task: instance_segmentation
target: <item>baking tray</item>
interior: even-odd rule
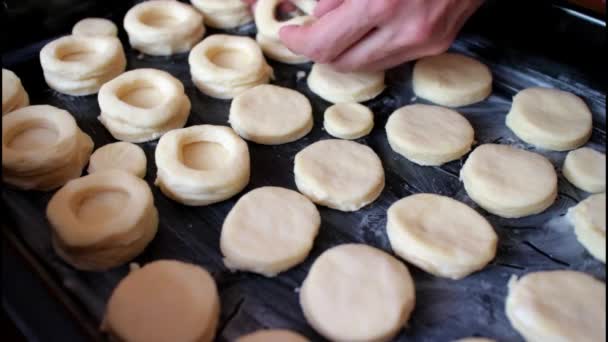
[[[429,192],[449,196],[465,202],[485,215],[495,228],[500,239],[496,258],[484,270],[459,281],[437,278],[408,264],[416,285],[416,308],[406,328],[397,337],[396,341],[445,341],[473,335],[490,337],[502,341],[521,341],[521,337],[512,329],[504,313],[504,302],[509,277],[539,270],[568,269],[583,271],[605,281],[605,266],[589,255],[577,241],[564,216],[567,210],[587,196],[559,177],[559,200],[543,214],[520,219],[504,219],[486,213],[468,198],[458,177],[464,159],[439,167],[420,167],[395,154],[388,144],[384,130],[388,116],[397,108],[412,103],[426,103],[414,96],[411,86],[411,63],[387,72],[387,91],[368,103],[375,113],[375,128],[369,136],[357,141],[373,148],[383,161],[386,175],[386,188],[377,201],[355,213],[345,213],[321,207],[322,225],[311,254],[304,263],[272,279],[248,273],[233,273],[224,268],[219,250],[219,237],[223,220],[240,195],[225,202],[205,207],[186,207],[168,199],[153,184],[156,173],[154,158],[155,142],[140,144],[148,156],[148,171],[146,179],[151,186],[160,215],[159,232],[145,251],[133,261],[142,264],[155,260],[170,258],[198,264],[213,273],[220,292],[222,308],[217,341],[230,341],[246,333],[263,328],[287,328],[300,332],[315,341],[324,340],[306,324],[298,302],[298,289],[315,258],[330,247],[349,242],[364,243],[391,252],[385,230],[387,209],[394,201],[414,193]],[[589,146],[605,153],[606,146],[605,79],[545,56],[500,45],[484,36],[470,31],[462,33],[451,49],[479,59],[491,68],[495,78],[493,95],[484,102],[459,109],[475,127],[477,144],[493,142],[514,145],[546,155],[559,170],[566,153],[541,151],[521,142],[504,126],[504,119],[516,91],[531,86],[555,87],[578,94],[586,100],[594,115],[594,130]],[[3,219],[4,229],[9,229],[14,244],[20,244],[39,266],[46,282],[55,284],[60,297],[95,340],[104,337],[95,330],[102,318],[106,301],[119,280],[128,273],[128,265],[102,273],[77,271],[60,260],[51,249],[49,226],[44,214],[52,193],[14,191],[3,186],[1,200],[7,214]],[[305,78],[298,77],[298,71],[310,72],[310,65],[288,66],[271,62],[277,78],[273,83],[300,91],[310,99],[314,109],[315,127],[311,133],[297,142],[279,146],[265,146],[249,143],[252,168],[251,182],[242,194],[258,187],[270,185],[296,189],[292,171],[295,154],[313,142],[331,137],[322,129],[323,113],[329,104],[312,93],[307,87]],[[21,78],[34,104],[50,104],[67,110],[74,115],[80,127],[93,138],[96,147],[115,141],[97,119],[99,112],[96,96],[70,97],[51,90],[45,85],[36,52],[53,37],[24,48],[3,53],[3,66],[15,71]],[[193,106],[187,126],[202,124],[227,125],[230,102],[210,98],[199,92],[191,83],[186,54],[169,57],[149,57],[131,49],[121,28],[120,36],[128,58],[128,69],[151,68],[166,70],[183,82]],[[247,26],[231,33],[253,35],[255,27]],[[122,15],[115,13],[114,20],[119,23]]]

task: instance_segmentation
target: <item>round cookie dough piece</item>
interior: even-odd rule
[[[357,103],[340,103],[332,106],[327,109],[324,114],[324,129],[331,135],[338,138],[351,140],[360,138],[369,134],[372,130],[374,126],[374,119],[373,112],[367,107]]]
[[[606,287],[604,283],[582,272],[568,271],[547,271],[530,273],[518,279],[514,276],[509,282],[509,293],[506,299],[506,314],[513,327],[528,341],[533,342],[556,341],[602,341],[606,339]]]
[[[294,168],[295,180],[298,190],[316,203],[327,207],[346,212],[355,211],[375,201],[380,195],[385,185],[384,169],[379,158],[373,150],[367,146],[351,141],[330,139],[317,142],[307,147],[296,155]]]
[[[308,134],[313,127],[312,107],[309,100],[299,92],[286,88],[273,85],[260,85],[243,92],[233,99],[230,109],[229,122],[233,129],[244,139],[260,144],[269,145],[278,145],[296,141]]]
[[[562,171],[563,175],[567,180],[578,188],[590,193],[596,193],[605,192],[606,188],[606,155],[590,148],[581,148],[576,150],[569,152],[565,160]]]
[[[142,148],[134,144],[126,142],[119,142],[105,145],[95,151],[91,156],[89,161],[88,172],[90,174],[104,170],[117,169],[123,170],[143,179],[146,174],[147,161],[146,156]]]
[[[521,139],[527,143],[545,149],[559,151],[564,151],[573,149],[583,145],[589,140],[592,132],[592,115],[589,109],[582,99],[573,94],[555,89],[534,87],[520,91],[513,99],[513,103],[510,111],[506,118],[506,125]]]
[[[222,29],[233,29],[252,21],[253,17],[248,5],[243,0],[190,0],[193,6],[203,13],[205,25],[215,28]]]
[[[19,77],[12,71],[2,68],[2,115],[8,114],[10,112],[29,105],[29,97],[23,86]]]
[[[149,263],[139,269],[134,270],[121,280],[109,299],[101,329],[121,341],[144,341],[151,342],[174,341],[190,341],[211,342],[214,338],[220,313],[220,302],[215,281],[206,270],[196,265],[170,260],[162,260]]]
[[[486,219],[468,206],[451,198],[432,194],[417,194],[405,198],[393,204],[389,209],[387,215],[387,232],[392,248],[395,253],[409,262],[436,276],[445,277],[457,280],[483,268],[493,259],[496,253],[497,236],[492,227]]]
[[[288,330],[261,330],[256,332],[248,334],[237,339],[236,342],[308,342],[308,339],[296,333],[292,332]]]
[[[415,297],[414,284],[406,266],[390,255],[378,249],[360,244],[345,244],[327,250],[316,259],[301,287],[300,294],[300,303],[306,319],[315,330],[329,340],[340,341],[390,341],[406,323],[415,305]]]
[[[488,67],[474,59],[460,54],[450,53],[445,53],[439,55],[422,58],[416,63],[413,72],[413,89],[417,96],[442,106],[457,107],[473,104],[484,100],[492,93],[492,75]]]
[[[116,37],[118,34],[118,30],[116,25],[110,20],[103,18],[86,18],[77,22],[74,26],[72,30],[72,35],[89,36],[105,36]]]
[[[388,141],[393,150],[414,163],[425,166],[438,166],[460,158],[471,150],[471,146],[474,142],[474,130],[470,123],[461,114],[446,108],[435,106],[416,104],[400,108],[391,115],[386,126]]]
[[[574,226],[574,230],[578,240],[587,250],[592,255],[597,259],[605,263],[606,259],[606,193],[591,196],[574,207],[569,210],[568,217]]]
[[[552,205],[557,197],[557,176],[553,166],[549,160],[539,154],[523,150],[508,145],[486,144],[478,147],[470,154],[461,171],[461,178],[468,194],[476,203],[489,212],[505,218],[518,218],[540,213]]]
[[[334,70],[328,65],[315,63],[312,68],[307,80],[309,88],[316,94],[325,100],[332,103],[353,102],[362,102],[373,99],[385,90],[385,72],[365,72],[341,73]]]

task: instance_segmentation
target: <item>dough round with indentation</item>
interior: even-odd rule
[[[513,276],[509,282],[509,293],[506,299],[506,314],[513,327],[528,341],[533,342],[556,341],[603,341],[606,337],[606,287],[604,283],[582,272],[568,271],[545,271],[527,274],[519,279]]]
[[[103,36],[116,37],[118,34],[118,30],[116,25],[110,20],[103,18],[86,18],[77,22],[74,26],[72,30],[72,35],[89,36]]]
[[[474,59],[460,54],[452,53],[445,53],[439,55],[421,58],[415,65],[413,72],[413,85],[414,93],[419,97],[440,105],[450,107],[458,107],[473,104],[484,100],[492,93],[492,75],[488,67]]]
[[[468,206],[451,198],[432,194],[417,194],[405,198],[393,204],[389,209],[387,215],[387,232],[392,249],[395,253],[409,262],[434,275],[454,279],[461,279],[472,273],[481,269],[493,259],[496,253],[497,236],[492,227],[486,219]]]
[[[390,117],[386,126],[386,130],[389,143],[393,150],[414,163],[425,166],[438,166],[460,158],[470,151],[474,141],[475,132],[468,120],[460,114],[449,109],[435,106],[417,104],[403,107],[394,112]]]
[[[461,171],[461,178],[468,195],[479,205],[489,212],[507,218],[517,218],[540,213],[552,205],[557,197],[557,176],[553,166],[549,160],[542,155],[505,145],[486,144],[478,147],[470,154]]]
[[[590,148],[581,148],[576,150],[569,152],[565,160],[562,170],[564,177],[571,183],[580,189],[590,193],[596,193],[605,192],[606,188],[606,155]]]
[[[196,265],[172,260],[161,260],[146,264],[142,268],[131,271],[126,277],[122,279],[112,293],[107,305],[104,319],[101,328],[116,339],[123,341],[144,341],[151,342],[174,341],[191,341],[210,342],[214,340],[220,314],[220,301],[215,281],[206,270]]]
[[[95,151],[91,156],[89,161],[88,172],[89,174],[101,171],[115,169],[123,170],[143,179],[146,174],[147,161],[146,156],[142,148],[134,144],[125,142],[119,142],[105,145]]]
[[[330,139],[317,142],[305,148],[296,155],[294,168],[295,180],[298,190],[316,203],[327,207],[346,212],[358,210],[376,200],[380,195],[385,185],[384,169],[379,158],[373,150],[367,146],[351,141]]]
[[[203,13],[205,25],[215,28],[222,29],[230,29],[238,27],[252,21],[253,18],[248,5],[243,0],[190,0],[193,6]]]
[[[363,102],[377,97],[385,88],[385,76],[384,72],[364,72],[342,73],[336,71],[328,65],[315,63],[307,79],[308,87],[316,94],[325,100],[332,103],[353,102]]]
[[[324,129],[331,135],[338,138],[351,140],[360,138],[369,134],[372,130],[374,126],[374,119],[373,112],[367,107],[357,103],[340,103],[332,106],[327,109],[324,114]]]
[[[235,342],[308,342],[309,340],[301,335],[291,331],[287,330],[261,330],[239,337]]]
[[[605,263],[606,259],[606,193],[592,195],[568,211],[568,218],[574,226],[574,230],[578,240],[587,250],[587,251],[597,259]]]
[[[360,244],[345,244],[327,250],[316,259],[302,285],[300,292],[300,303],[306,319],[315,330],[326,338],[335,341],[389,341],[401,330],[408,320],[415,304],[414,284],[406,266],[390,255],[378,249]]]
[[[2,68],[2,115],[8,114],[10,112],[29,105],[29,96],[23,86],[19,77],[12,71]]]

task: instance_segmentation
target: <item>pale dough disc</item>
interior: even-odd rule
[[[553,166],[549,160],[539,154],[504,145],[486,144],[477,148],[470,154],[461,171],[461,178],[468,195],[479,205],[490,213],[507,218],[518,218],[540,213],[552,205],[557,197],[557,176]]]
[[[256,332],[248,334],[244,336],[239,337],[235,342],[308,342],[308,339],[294,332],[287,330],[261,330]]]
[[[562,171],[563,175],[567,180],[578,188],[590,193],[596,193],[605,192],[606,188],[606,155],[590,148],[580,148],[580,149],[569,152],[565,160]]]
[[[373,202],[380,196],[385,184],[384,170],[381,161],[374,151],[367,146],[351,141],[330,139],[317,142],[307,147],[296,155],[294,169],[295,181],[299,191],[318,204],[342,211],[355,211]]]
[[[464,116],[449,109],[435,106],[416,104],[400,108],[391,115],[386,126],[388,141],[393,150],[414,163],[425,166],[438,166],[460,158],[470,151],[474,140],[474,129]]]
[[[89,174],[105,170],[116,169],[123,170],[143,179],[146,174],[147,161],[146,156],[142,148],[134,144],[126,142],[119,142],[105,145],[95,151],[91,156],[89,161],[88,172]]]
[[[17,75],[8,69],[2,69],[2,115],[8,114],[10,112],[29,105],[29,97],[22,84],[21,81]]]
[[[492,227],[486,219],[468,206],[451,198],[432,194],[417,194],[405,198],[393,204],[389,209],[387,215],[387,232],[392,248],[396,254],[413,264],[434,275],[454,279],[461,279],[472,273],[481,269],[495,257],[497,242],[497,236]]]
[[[101,329],[109,333],[118,340],[129,341],[163,342],[168,341],[188,341],[211,342],[215,335],[220,313],[220,302],[215,281],[206,270],[196,265],[170,260],[162,260],[149,263],[139,269],[134,270],[121,280],[109,299]]]
[[[582,99],[573,94],[555,89],[533,87],[520,91],[513,99],[513,103],[510,111],[506,118],[506,125],[522,140],[532,145],[549,150],[562,151],[570,150],[583,145],[589,140],[592,130],[592,115],[589,109]]]
[[[308,134],[313,127],[312,107],[309,100],[299,92],[286,88],[273,85],[260,85],[246,91],[235,97],[231,104],[229,119],[230,125],[240,136],[247,140],[266,145],[278,145],[296,141]]]
[[[334,70],[328,65],[315,63],[313,66],[307,80],[309,88],[316,94],[327,101],[332,103],[353,102],[363,102],[377,97],[385,88],[384,80],[385,76],[384,72],[376,72],[374,73],[368,72],[341,73]]]
[[[118,30],[116,25],[110,20],[102,18],[86,18],[77,22],[74,26],[72,30],[72,35],[91,36],[105,36],[116,37],[118,34]]]
[[[252,21],[253,17],[248,5],[243,0],[190,0],[193,6],[203,13],[205,25],[215,28],[222,29],[230,29],[238,27]]]
[[[326,338],[335,341],[389,341],[402,329],[409,318],[415,304],[414,284],[406,266],[390,255],[378,249],[360,244],[345,244],[327,250],[316,259],[301,287],[300,294],[300,303],[306,319],[315,330]]]
[[[574,230],[578,240],[589,252],[592,256],[605,263],[606,259],[606,193],[591,196],[574,207],[569,210],[568,217],[574,226]]]
[[[528,342],[564,341],[606,341],[606,287],[604,283],[582,272],[566,271],[547,271],[528,274],[519,279],[513,276],[509,283],[509,293],[506,299],[506,315],[513,326]]]
[[[450,107],[457,107],[469,105],[482,101],[492,93],[492,75],[488,67],[472,58],[463,55],[452,53],[445,53],[439,55],[422,58],[415,65],[413,72],[413,88],[416,95],[439,105]]]
[[[372,111],[367,107],[357,103],[340,103],[332,106],[327,109],[324,114],[324,129],[331,135],[338,138],[351,140],[360,138],[369,134],[372,130],[374,126],[374,116]]]

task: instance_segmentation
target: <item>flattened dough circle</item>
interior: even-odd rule
[[[563,174],[567,180],[578,188],[590,193],[596,193],[605,192],[606,188],[606,155],[590,148],[581,148],[576,150],[569,152],[565,160],[562,171]]]
[[[29,96],[23,86],[19,77],[12,71],[2,68],[2,115],[8,114],[10,112],[29,105]]]
[[[597,259],[605,263],[606,259],[606,193],[592,195],[568,211],[568,217],[574,226],[574,230],[578,240],[587,250],[587,251]]]
[[[205,25],[215,28],[222,29],[233,29],[252,21],[252,15],[248,5],[243,0],[190,0],[193,6],[203,13]]]
[[[144,178],[146,174],[147,161],[146,156],[142,148],[134,144],[126,142],[117,142],[115,143],[107,144],[98,149],[91,155],[87,172],[90,174],[101,171],[116,169],[122,170],[130,173],[140,178]]]
[[[287,330],[261,330],[239,337],[235,342],[308,342],[309,340],[301,335],[291,331]]]
[[[324,114],[324,128],[329,134],[337,138],[351,140],[360,138],[369,134],[372,130],[374,126],[374,116],[372,111],[366,106],[356,103],[340,103],[329,107]]]
[[[384,72],[365,72],[341,73],[334,70],[329,65],[315,63],[312,68],[307,80],[309,88],[316,94],[325,100],[332,103],[353,102],[364,102],[372,99],[378,96],[385,88],[384,80],[385,76]]]
[[[118,34],[118,30],[116,25],[110,20],[102,18],[86,18],[77,22],[74,26],[72,30],[72,35],[89,36],[101,36],[116,37]]]

